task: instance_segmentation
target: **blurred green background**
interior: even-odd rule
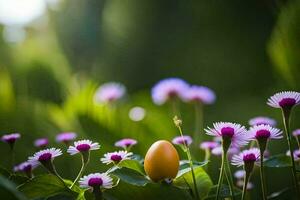
[[[92,172],[104,168],[98,159],[107,151],[115,150],[114,141],[124,137],[131,137],[139,140],[139,144],[134,148],[134,152],[144,155],[150,144],[159,139],[171,139],[178,134],[172,123],[172,114],[168,105],[156,106],[151,102],[150,89],[158,80],[169,77],[180,77],[192,84],[206,85],[217,93],[217,100],[214,105],[205,107],[205,127],[219,120],[233,121],[247,125],[248,119],[258,115],[268,115],[278,120],[281,128],[280,111],[269,108],[266,104],[267,97],[280,90],[300,90],[300,1],[295,0],[285,1],[258,0],[248,1],[231,0],[227,1],[207,1],[193,0],[189,1],[129,0],[29,0],[23,10],[40,1],[42,11],[34,16],[34,9],[27,11],[32,18],[26,22],[25,14],[20,11],[19,21],[15,13],[8,9],[6,1],[0,0],[0,58],[0,127],[1,133],[19,132],[23,135],[16,148],[16,161],[21,162],[34,153],[33,140],[39,137],[49,137],[51,146],[66,147],[56,144],[54,139],[56,134],[65,131],[73,131],[78,133],[80,138],[88,138],[101,143],[101,151],[92,155],[93,159],[87,171]],[[119,103],[114,110],[104,105],[94,105],[93,96],[98,86],[108,81],[117,81],[126,85],[128,93],[125,99]],[[67,178],[74,178],[79,168],[79,158],[66,155],[56,160],[59,172],[64,173]],[[193,134],[194,110],[192,105],[180,104],[185,134]],[[273,173],[278,173],[278,182],[273,181],[269,189],[273,192],[292,184],[287,172],[268,168],[267,173],[270,180]],[[143,106],[147,113],[145,119],[139,122],[133,122],[128,117],[128,111],[134,106]],[[272,142],[270,146],[272,154],[285,153],[287,147],[284,140]],[[216,183],[218,159],[213,157],[210,174]],[[300,112],[297,108],[292,123],[293,129],[299,126]],[[8,146],[1,142],[0,149],[4,156],[8,153]],[[1,165],[8,167],[7,157],[3,156]],[[258,195],[260,191],[258,186],[251,195]],[[288,194],[280,199],[291,199]],[[254,176],[257,186],[259,180]]]

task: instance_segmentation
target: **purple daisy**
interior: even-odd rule
[[[276,127],[276,121],[274,119],[267,117],[262,116],[258,116],[258,117],[253,118],[249,120],[249,124],[250,126],[261,125],[269,125],[274,127],[275,125]]]
[[[184,80],[177,78],[168,78],[158,82],[152,89],[152,98],[154,103],[158,105],[162,105],[163,104],[167,101],[171,99],[176,97],[182,99],[184,99],[185,92],[188,90],[189,86]]]
[[[293,151],[294,160],[297,161],[299,161],[300,159],[300,150],[298,149],[297,149]],[[286,153],[287,156],[291,156],[289,149]]]
[[[185,143],[188,147],[193,141],[191,137],[187,135],[182,135],[184,136],[178,136],[174,138],[173,137],[172,143],[176,145],[185,145]]]
[[[232,165],[240,166],[244,166],[244,165],[249,163],[250,164],[254,163],[253,164],[258,162],[260,157],[260,150],[257,148],[250,148],[252,149],[244,150],[242,152],[237,155],[235,155],[233,156],[231,161]]]
[[[297,129],[292,132],[293,136],[298,137],[300,136],[300,129]]]
[[[300,94],[299,92],[289,91],[285,91],[277,93],[269,98],[267,104],[272,107],[277,108],[285,108],[290,109],[294,106],[299,104],[300,102]]]
[[[262,124],[263,125],[258,125],[251,127],[249,131],[248,130],[248,134],[250,138],[250,139],[255,140],[253,139],[259,140],[263,140],[265,141],[269,139],[279,139],[283,138],[282,133],[282,131],[276,128],[271,127],[270,125],[266,125]]]
[[[93,143],[92,141],[88,140],[82,140],[74,142],[74,146],[70,146],[67,151],[70,155],[74,155],[78,153],[87,152],[91,150],[98,150],[100,147],[99,143]]]
[[[80,177],[79,183],[81,188],[87,188],[92,190],[95,188],[103,188],[108,189],[113,187],[113,179],[106,173],[92,173],[94,174],[90,174],[81,178]]]
[[[114,152],[111,152],[104,154],[104,156],[105,157],[101,158],[101,162],[108,165],[108,164],[112,163],[117,164],[123,160],[125,160],[130,159],[130,158],[133,154],[131,152],[123,151],[118,151]]]
[[[214,92],[209,88],[204,86],[197,86],[196,85],[189,87],[189,88],[184,94],[184,100],[187,102],[199,102],[205,104],[211,104],[215,102],[216,96]]]
[[[38,166],[35,162],[35,164],[31,162],[26,161],[24,162],[19,164],[14,167],[14,171],[16,172],[19,171],[27,173],[30,172]]]
[[[231,145],[237,147],[247,145],[249,141],[249,137],[247,135],[247,131],[245,127],[239,124],[227,122],[218,122],[213,124],[213,128],[209,128],[205,129],[207,135],[209,135],[217,137],[221,137],[223,141],[225,140],[230,141]]]
[[[215,148],[221,145],[220,144],[219,142],[211,141],[206,141],[202,142],[199,146],[201,149],[206,150],[210,150],[210,151]]]
[[[123,139],[122,139],[116,142],[115,145],[116,147],[120,147],[126,149],[124,150],[128,149],[137,144],[137,141],[133,139],[129,138],[125,138]]]
[[[76,139],[77,135],[76,133],[72,132],[63,132],[65,133],[61,133],[56,136],[56,141],[60,143],[61,142],[65,143],[66,144],[67,144],[75,139]]]
[[[28,158],[28,162],[29,162],[33,165],[37,165],[47,163],[45,162],[53,161],[55,157],[62,155],[62,151],[59,149],[54,148],[50,148],[48,149],[42,150],[37,152],[32,156]]]
[[[95,102],[106,103],[107,103],[113,102],[123,97],[126,92],[126,90],[125,86],[119,83],[113,82],[108,82],[110,83],[106,83],[100,86],[97,90],[94,97]]]
[[[34,141],[34,146],[39,148],[43,148],[47,146],[49,143],[49,142],[48,138],[39,138]]]
[[[11,134],[3,135],[1,138],[2,141],[7,143],[9,144],[13,144],[22,136],[18,133],[13,133]]]

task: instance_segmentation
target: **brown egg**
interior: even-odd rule
[[[165,140],[159,140],[151,145],[151,146],[147,152],[145,157],[144,164],[145,171],[150,178],[152,180],[156,182],[167,178],[175,178],[178,172],[179,168],[179,156],[176,149],[175,148],[171,143]]]

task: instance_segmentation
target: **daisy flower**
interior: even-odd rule
[[[43,164],[49,161],[53,161],[55,157],[62,155],[62,151],[59,149],[54,148],[50,148],[48,149],[42,150],[37,152],[32,156],[28,158],[28,163],[29,161],[32,165],[36,165]]]
[[[177,78],[168,78],[158,82],[152,89],[152,98],[154,103],[158,105],[162,105],[163,104],[167,101],[175,97],[182,99],[183,99],[186,91],[188,90],[189,86],[184,80]]]
[[[253,118],[249,120],[249,124],[250,126],[261,125],[269,125],[274,127],[275,125],[276,127],[276,121],[274,119],[267,117],[262,116],[258,116],[258,117]]]
[[[34,146],[40,148],[46,147],[49,143],[48,139],[46,138],[39,138],[34,141]]]
[[[205,129],[207,135],[209,135],[217,137],[221,137],[224,143],[224,140],[229,142],[229,145],[227,143],[228,147],[230,144],[233,146],[237,146],[235,147],[247,145],[249,141],[249,137],[247,135],[247,131],[245,127],[239,124],[227,122],[218,122],[213,124],[213,128],[209,128]]]
[[[133,139],[129,138],[125,138],[120,140],[116,142],[115,141],[115,146],[118,147],[124,148],[125,150],[128,149],[137,144],[137,141]]]
[[[87,188],[93,190],[94,188],[98,188],[103,189],[103,188],[107,189],[112,188],[113,184],[113,179],[106,173],[92,173],[94,174],[90,174],[81,178],[80,177],[79,183],[81,188]]]
[[[195,86],[190,86],[188,90],[184,93],[184,101],[189,102],[199,102],[205,104],[210,104],[214,103],[216,98],[215,94],[210,88],[203,86],[199,86],[193,85]]]
[[[22,136],[18,133],[13,133],[11,134],[3,135],[1,138],[2,141],[7,143],[9,144],[13,144]]]
[[[14,169],[15,172],[21,171],[20,172],[26,173],[26,174],[30,179],[32,176],[32,170],[36,168],[38,165],[35,163],[36,164],[26,161],[22,163],[19,163],[21,164],[15,166]]]
[[[88,140],[82,140],[74,142],[74,146],[70,146],[67,151],[70,155],[74,155],[78,153],[86,152],[92,150],[98,150],[100,147],[99,143],[93,143],[92,141]]]
[[[174,138],[173,137],[172,143],[176,145],[185,145],[185,143],[188,147],[192,142],[193,141],[191,137],[187,135],[182,135],[184,136],[178,136]]]
[[[298,137],[300,136],[300,129],[297,129],[292,132],[293,136]]]
[[[249,137],[253,140],[253,139],[260,140],[276,139],[280,139],[283,138],[282,133],[282,131],[276,128],[274,128],[269,125],[268,125],[260,124],[262,125],[258,125],[251,127],[249,131],[248,132]]]
[[[260,157],[260,152],[258,148],[250,148],[252,149],[245,150],[238,154],[233,156],[231,161],[232,165],[240,166],[244,166],[244,165],[257,163]]]
[[[297,161],[299,161],[300,159],[300,150],[298,149],[297,149],[293,151],[294,160]],[[286,153],[287,156],[291,156],[289,149]]]
[[[277,108],[285,108],[290,109],[294,106],[299,104],[300,102],[300,94],[299,92],[289,91],[285,91],[277,93],[269,98],[267,104],[272,107]]]
[[[108,164],[112,163],[117,164],[123,160],[130,159],[130,158],[133,154],[131,152],[123,151],[117,151],[115,152],[111,152],[104,154],[104,156],[105,157],[101,158],[101,162],[108,165]]]
[[[238,170],[234,173],[234,177],[237,179],[243,179],[245,175],[245,170]]]
[[[56,141],[60,143],[62,142],[67,144],[75,139],[76,139],[77,135],[76,133],[72,132],[64,132],[66,133],[61,133],[56,136]]]
[[[221,145],[220,144],[220,143],[213,141],[206,141],[202,142],[199,146],[201,149],[206,150],[211,150]]]
[[[119,83],[113,82],[108,82],[110,83],[106,83],[100,86],[97,90],[94,97],[95,102],[106,103],[107,103],[113,102],[123,97],[126,92],[126,90],[125,86]]]

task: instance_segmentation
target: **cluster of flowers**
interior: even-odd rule
[[[72,141],[76,139],[77,134],[72,132],[65,133],[57,134],[56,141],[68,145],[67,153],[71,155],[81,154],[83,163],[82,162],[82,167],[77,177],[71,186],[71,189],[78,181],[81,188],[90,188],[93,192],[93,189],[107,189],[113,187],[113,180],[111,176],[110,178],[109,172],[99,173],[93,173],[82,177],[83,172],[85,167],[89,161],[90,151],[101,149],[99,143],[88,140],[83,140],[75,141],[73,145],[69,145]],[[15,166],[13,170],[16,172],[22,172],[26,174],[29,178],[33,178],[33,170],[39,166],[44,166],[46,170],[62,179],[59,175],[56,170],[53,162],[55,158],[63,154],[61,149],[55,148],[50,148],[44,149],[48,144],[48,138],[41,138],[34,142],[35,146],[41,148],[41,150],[37,152],[32,156],[28,157],[28,160]],[[119,147],[125,149],[118,151],[105,153],[103,157],[99,160],[103,163],[108,165],[112,164],[116,165],[122,161],[127,159],[131,159],[132,153],[128,151],[132,148],[131,147],[137,144],[136,140],[128,138],[118,140],[115,144],[116,147]],[[16,141],[22,136],[18,133],[12,133],[14,134],[3,135],[1,139],[10,145],[11,149],[13,149]]]

